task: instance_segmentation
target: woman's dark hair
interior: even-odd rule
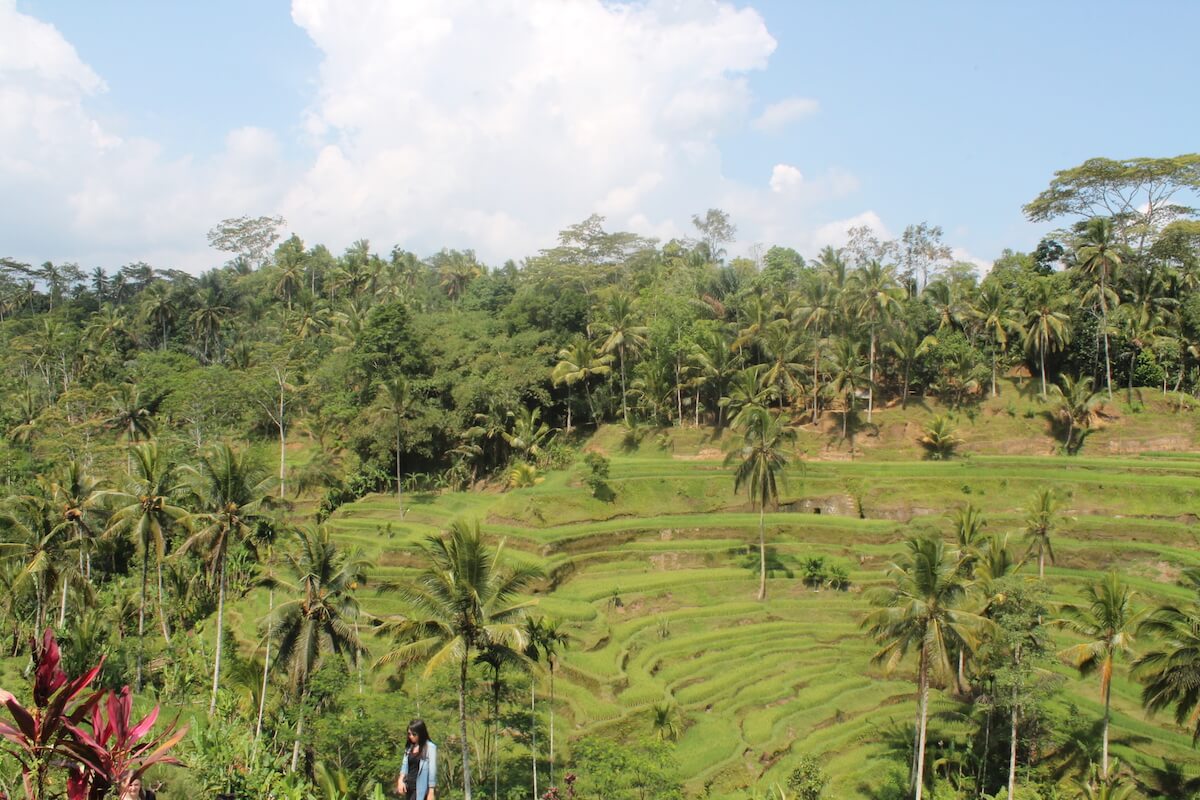
[[[407,731],[415,735],[420,749],[421,756],[425,758],[426,752],[426,746],[429,740],[429,736],[425,722],[421,719],[413,719],[408,726]]]

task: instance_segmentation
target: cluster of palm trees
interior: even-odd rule
[[[1022,586],[1044,587],[1046,559],[1053,561],[1052,536],[1064,518],[1051,491],[1042,489],[1030,500],[1023,528],[1028,546],[1023,559],[1012,552],[1007,535],[984,535],[986,522],[979,510],[968,504],[951,515],[954,539],[950,544],[937,536],[912,537],[889,567],[889,584],[873,593],[876,608],[861,624],[881,646],[872,661],[892,671],[911,653],[916,653],[917,714],[914,729],[910,779],[914,798],[920,800],[930,775],[926,762],[930,686],[939,681],[965,702],[974,703],[996,687],[987,670],[1004,670],[1010,697],[991,698],[987,703],[1011,714],[1008,797],[1014,797],[1020,727],[1036,712],[1034,700],[1020,699],[1012,676],[1045,645],[1042,623],[1068,631],[1076,642],[1058,652],[1058,657],[1084,675],[1098,674],[1103,714],[1100,724],[1100,764],[1084,764],[1080,780],[1091,791],[1115,789],[1122,777],[1114,772],[1109,752],[1112,685],[1119,659],[1131,661],[1130,674],[1143,683],[1143,706],[1149,713],[1172,708],[1177,724],[1191,726],[1194,738],[1200,739],[1200,638],[1200,573],[1189,571],[1184,577],[1197,592],[1193,604],[1138,608],[1135,591],[1114,570],[1082,588],[1083,602],[1062,604],[1053,620],[1037,595],[1025,595]],[[1004,631],[999,621],[1008,595],[1018,598],[1024,615],[1021,631]],[[1028,559],[1037,559],[1038,579],[1018,577],[1020,566]],[[1135,648],[1135,637],[1146,634],[1154,644],[1139,654]],[[992,664],[975,663],[975,656],[989,652]],[[984,738],[979,759],[987,760],[988,739]]]

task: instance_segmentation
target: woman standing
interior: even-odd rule
[[[400,774],[397,781],[397,791],[409,800],[435,800],[435,791],[437,779],[437,746],[430,740],[424,720],[416,719],[409,723],[407,731],[407,744]]]

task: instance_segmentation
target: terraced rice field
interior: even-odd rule
[[[1182,453],[1092,457],[976,454],[954,462],[896,461],[890,451],[852,461],[809,459],[803,475],[795,470],[778,512],[767,514],[767,538],[781,567],[770,579],[767,602],[755,601],[757,560],[745,552],[756,542],[758,515],[734,489],[716,447],[697,433],[679,432],[672,449],[646,445],[632,455],[619,452],[616,431],[601,431],[590,446],[608,450],[615,501],[600,502],[580,483],[581,467],[555,473],[533,489],[405,498],[406,515],[398,517],[395,497],[373,496],[342,509],[330,522],[342,542],[358,544],[377,559],[379,578],[400,579],[414,567],[413,544],[459,518],[480,521],[488,533],[505,538],[514,557],[535,560],[556,577],[539,591],[541,612],[565,622],[572,638],[557,679],[559,740],[590,732],[651,731],[652,706],[671,701],[679,711],[678,763],[692,795],[726,796],[741,787],[785,781],[792,768],[788,755],[818,754],[833,779],[830,797],[862,796],[890,758],[877,732],[892,725],[910,725],[914,711],[913,664],[888,675],[869,664],[874,645],[858,628],[868,606],[863,590],[885,581],[884,569],[906,536],[929,529],[950,530],[946,512],[969,500],[988,514],[987,532],[1012,532],[1013,549],[1022,554],[1021,508],[1038,487],[1054,487],[1072,518],[1055,538],[1057,561],[1046,574],[1057,601],[1075,600],[1081,586],[1115,565],[1135,585],[1143,603],[1189,596],[1175,582],[1182,568],[1200,565],[1200,459]],[[1163,717],[1147,721],[1137,700],[1140,688],[1122,672],[1114,683],[1114,739],[1137,734],[1136,746],[1115,745],[1122,759],[1159,765],[1164,755],[1200,771],[1189,737]],[[814,554],[847,568],[853,584],[848,592],[810,590],[799,582],[799,561]],[[1080,679],[1062,667],[1066,680],[1060,701],[1076,703],[1083,715],[1101,716],[1097,681]],[[383,597],[371,606],[387,613],[396,601]]]

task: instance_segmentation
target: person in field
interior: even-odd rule
[[[435,800],[435,792],[437,781],[437,746],[431,741],[424,720],[415,719],[410,722],[407,731],[405,755],[397,782],[397,791],[408,800]]]

